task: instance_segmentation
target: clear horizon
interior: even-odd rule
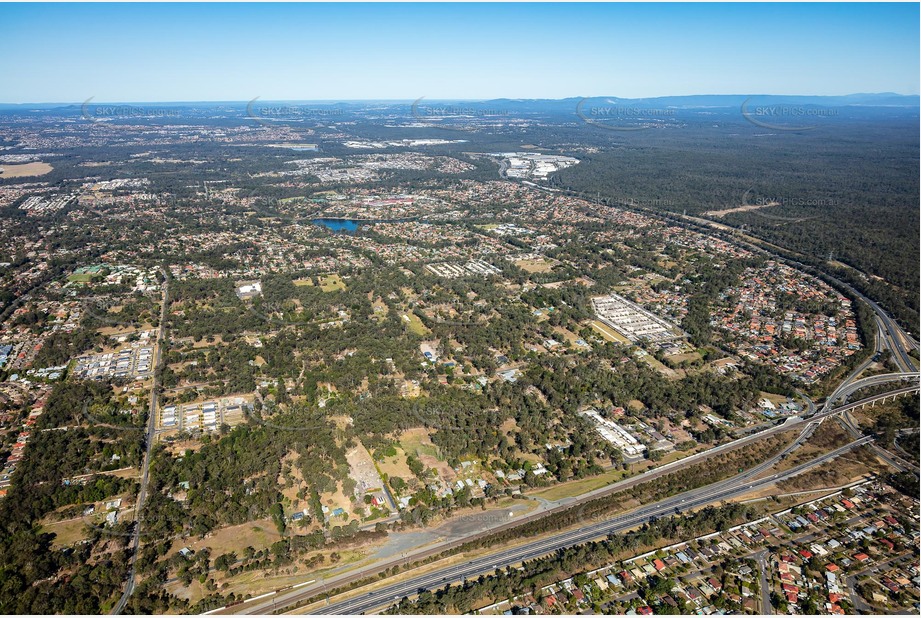
[[[859,93],[919,94],[919,6],[915,4],[448,4],[103,4],[0,4],[0,53],[8,59],[0,99],[7,104],[81,103],[92,97],[98,102],[238,102],[260,97],[262,101],[411,101],[423,96],[430,100],[555,99],[589,96],[648,98],[713,93],[801,96],[838,96]]]

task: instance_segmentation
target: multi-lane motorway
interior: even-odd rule
[[[406,596],[414,595],[421,589],[430,589],[466,579],[546,555],[557,550],[630,529],[657,517],[667,516],[686,509],[692,509],[735,497],[795,476],[870,441],[870,437],[864,437],[804,464],[760,480],[751,480],[747,472],[731,479],[660,501],[627,514],[614,517],[604,521],[590,522],[580,529],[479,558],[466,563],[449,567],[385,587],[359,597],[311,609],[313,614],[354,614],[367,612],[392,603]]]
[[[889,465],[901,472],[913,472],[917,475],[919,472],[919,467],[899,456],[874,443],[871,447],[875,454]],[[850,415],[850,411],[846,411],[839,417],[839,421],[852,436],[861,436],[862,432],[854,418]]]
[[[837,408],[820,411],[810,418],[795,418],[776,428],[751,437],[760,438],[780,430],[785,431],[798,427],[802,429],[799,436],[781,452],[761,463],[727,480],[681,494],[633,512],[592,524],[575,531],[532,543],[510,550],[497,552],[479,560],[436,572],[424,578],[416,578],[383,588],[368,595],[322,607],[322,613],[356,613],[376,608],[408,594],[415,594],[419,588],[443,585],[448,582],[492,572],[496,567],[505,566],[544,555],[552,551],[614,532],[622,531],[646,521],[650,518],[733,498],[798,474],[835,457],[845,451],[872,441],[869,437],[862,437],[842,448],[784,472],[760,479],[755,478],[764,473],[807,440],[824,420],[888,396],[913,392],[918,389],[917,384],[903,386],[884,395],[877,395]],[[356,580],[385,568],[390,564],[346,577],[322,581],[295,591],[286,591],[229,608],[223,612],[233,613],[260,614],[287,607],[317,595],[324,590]],[[582,495],[566,506],[532,516],[536,519],[561,510],[576,509],[601,495],[602,489]],[[649,481],[652,476],[672,471],[664,467],[628,480],[632,484]],[[623,489],[622,482],[603,489],[606,494]],[[493,530],[521,525],[523,519],[508,525]]]
[[[914,372],[901,372],[893,373],[881,374],[860,379],[854,379],[851,377],[840,385],[827,399],[822,409],[825,411],[832,408],[838,401],[845,401],[853,394],[861,389],[899,381],[917,383],[921,378],[921,374]]]
[[[682,494],[624,515],[548,539],[497,552],[483,558],[381,588],[366,595],[331,604],[312,611],[320,613],[362,613],[387,605],[404,596],[415,594],[419,589],[437,587],[449,582],[490,572],[497,568],[544,555],[552,551],[636,526],[653,517],[729,499],[793,476],[829,460],[854,447],[871,442],[871,438],[862,437],[844,447],[782,473],[760,479],[754,479],[805,441],[824,419],[879,399],[884,395],[866,398],[848,405],[835,408],[837,402],[843,400],[861,388],[910,379],[912,384],[891,391],[888,395],[916,392],[918,388],[917,368],[908,352],[919,344],[909,336],[873,301],[842,281],[828,277],[836,284],[867,304],[876,313],[877,327],[876,353],[888,348],[900,372],[858,380],[859,375],[874,361],[869,359],[856,368],[839,386],[823,407],[802,418],[789,419],[785,424],[659,468],[620,483],[580,496],[571,503],[533,516],[544,517],[562,508],[571,508],[602,495],[622,490],[627,486],[647,481],[715,454],[722,449],[738,448],[748,440],[759,440],[780,431],[785,431],[805,423],[800,436],[782,453],[728,480]],[[316,595],[329,586],[340,585],[378,571],[389,564],[357,574],[272,595],[268,598],[228,608],[227,612],[257,614],[287,607]],[[812,270],[805,265],[772,253],[762,247],[743,242],[749,248],[762,252],[802,270]],[[712,222],[692,217],[684,217],[690,221],[710,227]],[[532,518],[525,518],[499,527],[495,530],[522,524]]]

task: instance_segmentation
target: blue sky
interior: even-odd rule
[[[413,99],[555,98],[604,95],[632,97],[696,94],[846,94],[858,92],[919,93],[919,6],[915,4],[724,4],[709,5],[601,4],[101,4],[0,4],[0,102],[80,102],[90,98],[110,102],[286,100]]]

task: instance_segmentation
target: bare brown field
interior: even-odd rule
[[[241,555],[246,546],[251,546],[257,550],[269,547],[276,541],[281,538],[273,521],[269,517],[235,526],[228,526],[217,530],[207,535],[202,539],[195,538],[175,539],[171,547],[170,555],[185,547],[197,552],[205,547],[211,548],[211,555],[216,556],[233,551]]]
[[[519,260],[514,262],[516,266],[529,273],[543,273],[550,272],[556,264],[545,259],[526,259],[524,260]]]
[[[53,541],[53,546],[58,547],[67,547],[71,546],[87,537],[85,531],[87,520],[81,517],[55,522],[50,522],[42,525],[43,530],[56,535]]]
[[[627,345],[630,344],[629,340],[624,337],[608,326],[596,320],[592,320],[590,323],[592,327],[600,333],[607,340]]]
[[[399,477],[406,481],[415,478],[413,474],[406,463],[406,455],[402,448],[396,447],[396,455],[393,457],[387,457],[377,462],[377,467],[381,474],[386,474],[388,478]]]
[[[41,162],[34,162],[23,164],[0,164],[0,177],[5,178],[25,177],[32,176],[38,176],[46,174],[53,170],[53,167],[49,164]]]
[[[741,206],[719,210],[708,211],[703,213],[704,216],[721,217],[729,214],[741,212],[747,212],[769,207],[780,205],[777,201],[764,204],[746,204]]]

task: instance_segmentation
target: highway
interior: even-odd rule
[[[492,571],[496,566],[512,564],[545,554],[556,549],[629,528],[657,514],[667,514],[676,508],[683,509],[706,504],[747,493],[751,488],[763,486],[795,475],[800,466],[782,475],[754,481],[746,487],[745,482],[771,467],[777,460],[773,458],[726,481],[683,494],[617,518],[545,541],[533,543],[442,572],[386,587],[363,598],[333,604],[323,608],[322,613],[359,613],[385,605],[408,594],[414,594],[420,588],[438,587],[444,583]],[[900,373],[858,380],[858,376],[874,361],[871,357],[850,373],[819,411],[812,409],[802,418],[795,417],[780,425],[650,471],[632,478],[575,498],[571,503],[494,528],[489,533],[512,527],[623,489],[628,486],[647,481],[725,450],[739,447],[751,440],[759,440],[778,432],[807,423],[800,436],[784,453],[794,449],[806,439],[824,419],[882,398],[878,395],[838,408],[833,407],[837,401],[852,394],[861,388],[900,380],[909,376],[915,378],[913,384],[891,391],[887,396],[918,391],[917,370],[908,354],[908,350],[917,348],[918,344],[891,319],[880,306],[847,284],[833,277],[824,275],[830,280],[865,302],[876,314],[877,325],[876,352],[889,349]],[[329,587],[346,584],[403,561],[394,562],[369,568],[357,574],[339,576],[297,591],[283,591],[257,603],[248,602],[228,609],[234,613],[258,614],[289,606],[299,601],[318,594]],[[802,271],[811,272],[813,268],[773,253],[759,246],[733,238],[734,242],[783,262]],[[810,467],[821,464],[840,453],[836,451],[804,465]],[[712,229],[713,222],[693,217],[683,216],[687,220]],[[843,449],[870,442],[871,438],[862,437]],[[415,553],[407,558],[418,559],[435,551]],[[438,551],[463,543],[464,539],[439,547]],[[638,209],[660,219],[664,218],[661,213]],[[549,192],[555,190],[533,185]]]
[[[886,346],[892,353],[894,361],[901,371],[908,372],[917,371],[917,367],[908,353],[910,349],[918,349],[918,343],[911,338],[879,305],[847,284],[831,276],[835,282],[845,287],[853,294],[869,305],[877,315],[877,320],[881,323],[880,327],[884,334],[883,338]]]
[[[151,389],[149,413],[146,435],[146,449],[142,467],[142,471],[138,496],[135,508],[137,519],[130,545],[131,549],[129,560],[129,573],[125,589],[122,596],[113,608],[112,613],[117,615],[123,611],[135,587],[136,581],[136,563],[139,552],[140,539],[143,520],[143,508],[149,482],[149,467],[156,429],[156,423],[158,388],[160,369],[165,354],[166,336],[166,319],[168,303],[168,290],[169,280],[166,269],[160,268],[164,278],[158,338],[157,345],[154,352],[155,356],[153,378]]]
[[[808,419],[794,417],[772,429],[750,437],[752,439],[802,426],[801,434],[781,452],[756,466],[726,480],[676,496],[637,511],[606,521],[603,525],[616,525],[620,527],[600,533],[600,536],[623,530],[643,522],[651,516],[656,516],[707,504],[746,493],[756,488],[788,478],[841,453],[836,451],[784,473],[763,479],[750,480],[766,471],[808,439],[825,419],[883,398],[918,391],[918,384],[912,384],[884,394],[875,395],[841,407],[818,412]],[[268,599],[253,600],[224,610],[219,613],[235,613],[258,614],[289,606],[329,589],[349,583],[409,560],[397,560],[392,563],[376,565],[361,572],[328,579],[298,591],[282,591]],[[641,475],[580,496],[568,504],[491,529],[479,536],[518,526],[525,522],[544,517],[552,513],[575,508],[601,495],[621,490],[628,481],[631,485],[647,481],[673,469],[664,466]],[[546,547],[564,547],[595,538],[598,534],[570,542],[574,532],[527,545],[533,551],[549,552]],[[489,568],[477,570],[472,574],[477,576],[494,570],[493,565],[515,564],[505,559],[514,554],[503,552],[497,556],[484,560]],[[461,544],[472,538],[457,540],[451,544],[410,556],[413,560]],[[843,448],[847,450],[872,441],[871,437],[862,437]],[[336,606],[337,610],[324,613],[353,613],[360,611]],[[384,598],[377,606],[393,600]],[[443,585],[446,581],[438,580],[433,585]],[[474,562],[477,567],[482,567],[481,562]],[[580,533],[590,529],[582,528]]]
[[[730,225],[691,215],[659,211],[629,203],[618,202],[612,207],[607,199],[593,198],[581,192],[568,189],[553,189],[532,183],[525,183],[532,187],[550,193],[560,193],[579,198],[605,208],[615,207],[636,212],[662,221],[675,223],[680,222],[692,228],[705,228],[708,233],[715,233],[721,237],[730,236],[726,240],[746,249],[769,256],[773,259],[814,276],[818,269],[793,259],[782,256],[762,246],[738,237],[744,231]],[[878,327],[882,335],[879,339],[877,351],[883,348],[891,350],[894,362],[902,372],[913,372],[918,370],[908,351],[919,349],[919,343],[902,329],[877,303],[863,294],[847,283],[825,272],[821,272],[822,276],[850,294],[866,303],[877,316]],[[766,242],[752,236],[746,236],[760,243]]]
[[[875,454],[891,466],[901,472],[912,472],[917,476],[919,473],[919,468],[912,463],[874,443],[871,447]],[[839,421],[852,436],[859,436],[863,434],[854,418],[851,416],[848,410],[839,417]]]
[[[856,447],[870,442],[873,438],[865,437],[784,472],[759,480],[749,481],[750,471],[728,480],[672,497],[629,513],[583,527],[579,529],[479,558],[466,563],[449,567],[388,586],[362,596],[313,609],[312,614],[355,614],[368,612],[393,603],[404,597],[417,594],[420,589],[432,589],[473,577],[540,557],[561,549],[628,530],[656,518],[730,499],[795,476],[824,463]]]
[[[904,381],[917,383],[921,378],[921,374],[914,372],[901,372],[899,373],[893,373],[881,374],[860,379],[854,379],[856,374],[852,373],[827,399],[823,407],[823,411],[831,408],[838,400],[845,400],[851,395],[860,389],[896,381]]]

